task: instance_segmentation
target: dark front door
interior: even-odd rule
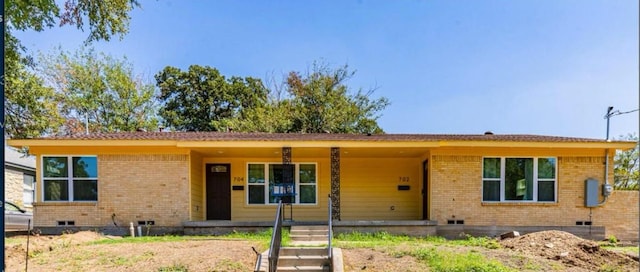
[[[230,187],[231,180],[230,173],[230,164],[206,164],[206,192],[207,214],[207,220],[231,220],[231,201],[230,196],[231,192]]]
[[[423,162],[423,187],[422,191],[423,201],[422,207],[423,205],[423,220],[429,220],[429,216],[428,197],[429,193],[428,180],[429,177],[428,172],[428,159]]]

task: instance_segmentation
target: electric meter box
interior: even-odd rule
[[[589,178],[591,179],[589,179],[585,180],[585,197],[584,195],[585,202],[585,206],[588,207],[597,207],[599,204],[599,184],[598,180]]]

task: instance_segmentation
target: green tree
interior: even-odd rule
[[[33,71],[34,65],[33,58],[28,54],[26,49],[14,35],[14,31],[24,31],[28,30],[41,31],[59,25],[72,25],[83,31],[88,26],[89,33],[86,43],[101,40],[109,40],[114,36],[122,37],[127,33],[131,10],[139,5],[138,0],[114,0],[110,1],[92,0],[67,0],[63,2],[52,0],[5,0],[5,17],[7,21],[4,40],[5,44],[5,104],[6,128],[5,132],[9,137],[18,138],[39,136],[54,130],[58,124],[57,114],[51,104],[51,90],[43,86],[42,82]],[[24,120],[26,124],[19,124],[19,120]]]
[[[638,137],[635,133],[619,137],[624,140],[634,141],[637,143],[635,148],[625,151],[618,151],[614,158],[614,188],[617,190],[636,190],[640,189],[639,182],[640,178],[639,169],[640,171],[639,158],[639,152],[640,148],[638,144]]]
[[[246,111],[248,109],[261,107],[266,102],[268,92],[261,80],[248,77],[243,78],[234,76],[228,79],[221,75],[217,69],[207,66],[191,65],[186,72],[174,67],[166,67],[154,77],[160,90],[159,100],[161,104],[159,114],[163,119],[167,127],[182,131],[225,131],[229,129],[230,119],[238,119],[243,120],[247,118]]]
[[[54,54],[41,57],[42,71],[51,85],[55,89],[59,99],[59,110],[67,121],[59,132],[69,135],[84,133],[84,125],[86,121],[90,132],[101,132],[134,131],[138,129],[156,130],[158,122],[155,113],[154,95],[155,91],[153,84],[148,84],[133,74],[133,67],[125,58],[121,60],[108,55],[96,53],[93,49],[82,48],[73,54],[60,49]]]
[[[263,108],[252,109],[246,114],[249,118],[233,120],[230,126],[239,131],[315,133],[384,133],[377,123],[380,111],[390,104],[387,98],[372,99],[373,89],[365,92],[361,90],[354,93],[350,92],[346,82],[356,73],[349,70],[347,65],[333,69],[324,64],[314,63],[310,73],[303,76],[298,72],[290,72],[284,86],[287,96],[281,99],[273,99]],[[275,97],[280,97],[280,93],[277,89]]]
[[[7,21],[7,32],[11,38],[10,33],[14,30],[22,31],[27,30],[43,31],[44,29],[53,27],[57,24],[61,26],[68,25],[75,26],[83,32],[88,24],[89,34],[86,42],[102,40],[109,41],[112,37],[118,35],[121,39],[128,31],[128,27],[130,19],[129,13],[136,7],[140,7],[138,0],[112,0],[108,1],[94,0],[65,0],[62,7],[58,6],[63,2],[52,0],[5,0],[5,14]]]
[[[63,122],[58,112],[54,89],[44,86],[42,79],[37,76],[32,72],[21,62],[14,58],[7,58],[5,62],[5,134],[15,138],[32,138],[37,137],[44,133],[52,133],[54,129]]]

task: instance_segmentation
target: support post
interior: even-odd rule
[[[283,178],[283,182],[288,184],[295,183],[294,178],[295,174],[295,170],[289,170],[294,168],[291,166],[292,160],[292,147],[282,147],[282,163],[284,166]],[[290,217],[284,219],[287,220],[293,221],[293,204],[295,201],[296,196],[295,195],[295,189],[293,195],[285,196],[286,200],[284,205],[289,206],[290,210]],[[283,217],[285,217],[284,215],[283,213]],[[283,210],[284,213],[284,207]]]
[[[340,147],[331,147],[331,185],[332,215],[332,219],[336,220],[340,220],[341,217],[340,212]]]

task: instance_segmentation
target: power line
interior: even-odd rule
[[[622,112],[618,110],[613,111],[613,106],[610,106],[607,108],[607,112],[603,118],[607,120],[607,124],[606,139],[608,142],[609,138],[609,127],[610,119],[613,115],[614,116],[631,113],[634,112],[639,111],[640,109],[636,109],[628,111]]]

